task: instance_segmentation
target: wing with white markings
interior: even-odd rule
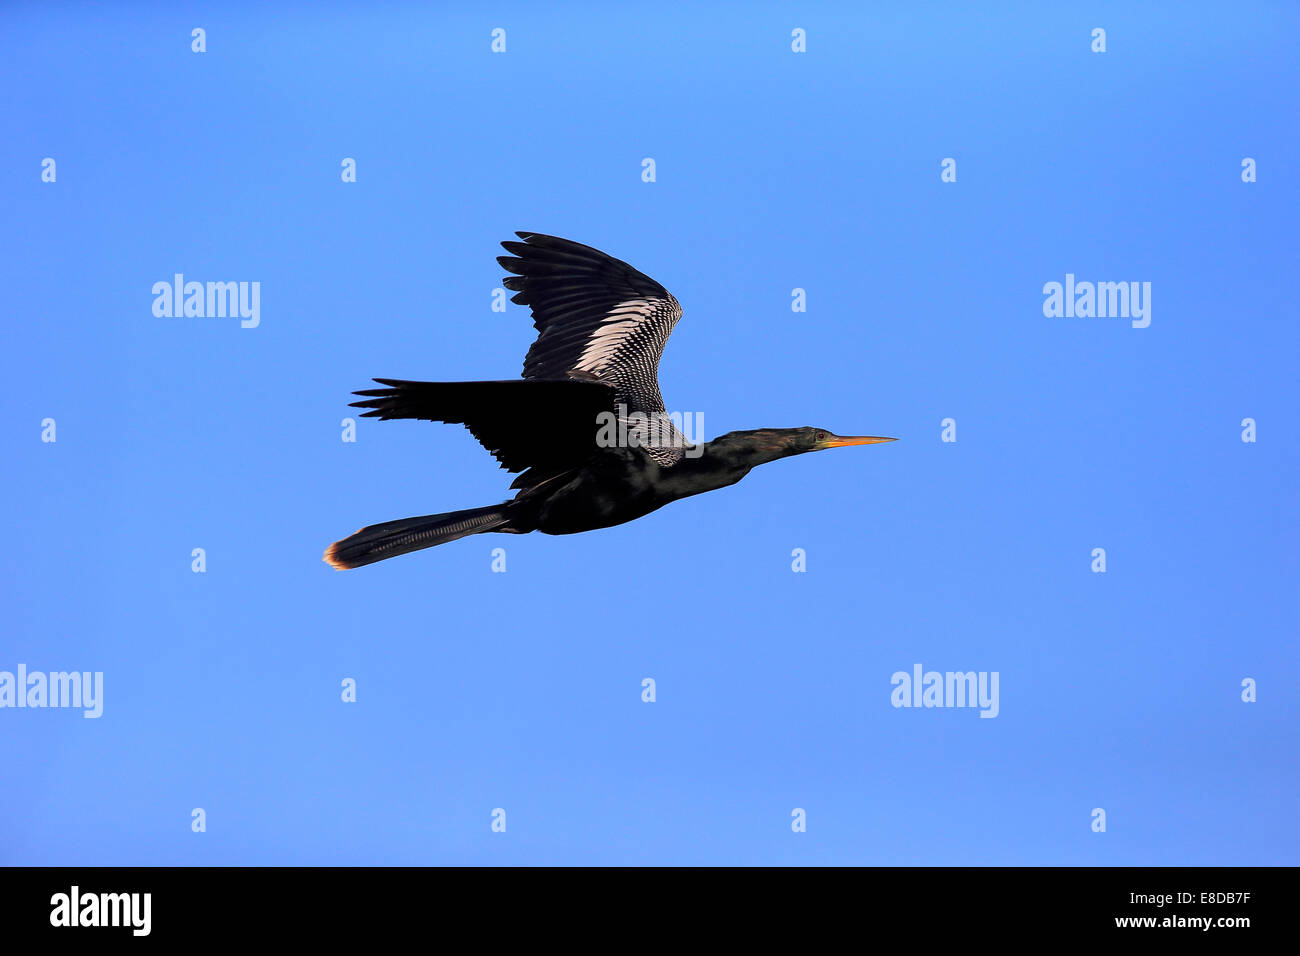
[[[514,255],[497,257],[501,266],[513,274],[503,281],[506,288],[516,292],[511,301],[529,306],[539,335],[526,356],[523,373],[525,379],[583,379],[600,381],[613,387],[618,403],[654,422],[651,441],[644,442],[657,459],[668,464],[680,458],[684,440],[668,420],[657,380],[658,364],[670,333],[683,313],[679,303],[663,286],[626,263],[586,245],[546,235],[520,232],[523,242],[507,241],[501,245]]]

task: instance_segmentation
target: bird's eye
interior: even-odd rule
[[[816,440],[821,441],[825,440],[827,434],[823,431],[820,430],[816,432]]]

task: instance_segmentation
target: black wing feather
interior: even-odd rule
[[[546,473],[575,467],[597,451],[598,415],[614,411],[614,391],[603,383],[577,380],[547,381],[418,382],[388,379],[374,379],[385,387],[354,392],[367,400],[352,403],[353,407],[368,409],[362,416],[383,419],[416,419],[466,425],[475,438],[509,471],[516,472],[535,467]]]

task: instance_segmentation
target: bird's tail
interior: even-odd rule
[[[505,512],[505,504],[433,515],[406,518],[366,527],[330,546],[324,553],[324,560],[337,570],[357,568],[399,555],[445,543],[469,535],[501,529],[509,520]]]

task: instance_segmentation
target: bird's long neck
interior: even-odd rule
[[[753,430],[729,432],[705,444],[702,458],[712,459],[720,466],[742,468],[746,471],[759,465],[798,453],[791,443],[791,429],[757,429]]]
[[[665,480],[672,485],[680,484],[684,496],[731,485],[743,478],[753,467],[797,453],[790,445],[784,430],[760,429],[727,433],[707,443],[688,449],[686,455],[665,473]]]

